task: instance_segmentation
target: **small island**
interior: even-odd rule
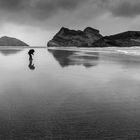
[[[5,37],[1,37],[0,40],[0,46],[29,46],[29,45],[18,39],[10,37],[4,36]]]
[[[107,36],[105,36],[101,35],[99,30],[89,27],[82,31],[81,30],[75,31],[77,30],[71,30],[67,28],[62,27],[58,33],[53,37],[53,39],[48,42],[47,46],[50,47],[125,47],[140,46],[140,31],[129,31],[113,35]]]

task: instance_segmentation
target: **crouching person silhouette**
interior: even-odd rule
[[[35,49],[31,49],[31,51],[30,49],[28,53],[29,57],[29,65],[28,66],[30,70],[35,70],[35,67],[33,63],[33,56],[35,51],[33,50]]]

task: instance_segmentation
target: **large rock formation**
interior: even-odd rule
[[[63,27],[54,37],[51,41],[48,42],[48,47],[114,47],[112,46],[119,47],[127,47],[136,46],[140,46],[140,31],[129,31],[118,34],[103,37],[99,32],[100,31],[89,27],[87,27],[84,31],[80,31],[70,30],[68,29]]]
[[[123,47],[140,46],[140,31],[129,31],[125,32],[118,34],[104,37],[98,40],[91,45],[94,47],[108,47],[112,46]]]
[[[29,45],[15,38],[10,38],[12,37],[3,36],[5,37],[1,37],[0,40],[0,46],[29,46]]]
[[[93,43],[103,37],[99,32],[100,31],[89,27],[88,27],[83,31],[77,30],[79,31],[73,30],[71,30],[67,28],[62,27],[60,31],[56,34],[52,40],[48,42],[48,47],[62,47],[60,46],[71,47],[75,46],[78,47],[91,47]]]

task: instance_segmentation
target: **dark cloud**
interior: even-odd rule
[[[77,5],[80,1],[80,0],[73,1],[73,0],[72,1],[66,0],[0,0],[0,5],[1,9],[5,9],[11,11],[9,10],[14,10],[12,11],[19,9],[17,10],[21,10],[25,9],[24,10],[29,8],[34,9],[36,8],[38,11],[38,9],[42,9],[42,10],[46,9],[47,10],[45,11],[50,10],[54,11],[52,10],[62,8],[67,9],[72,8]],[[50,9],[51,8],[53,9]]]
[[[63,26],[63,23],[67,23],[67,24],[71,25],[71,21],[78,21],[79,23],[86,22],[86,21],[106,13],[106,12],[110,13],[114,16],[129,17],[134,17],[139,15],[140,13],[140,2],[137,0],[89,0],[0,0],[0,23],[6,23],[13,22],[17,24],[35,25],[43,26],[43,24],[46,26],[57,25],[59,21],[60,18]],[[77,10],[79,14],[74,14]],[[52,18],[54,23],[51,23],[51,20]]]
[[[124,1],[117,3],[111,7],[111,11],[114,16],[129,17],[135,17],[139,15],[140,15],[140,1],[137,1],[137,2],[134,0],[133,2],[129,0],[124,0]]]
[[[37,18],[40,17],[40,19],[47,19],[47,18],[52,16],[61,10],[67,10],[65,11],[73,10],[78,6],[84,2],[86,1],[84,0],[0,0],[0,10],[4,10],[6,12],[15,12],[17,13],[13,13],[17,15],[22,13],[27,14],[30,16],[37,17]],[[19,12],[21,13],[18,13]]]
[[[91,0],[84,1],[86,0],[0,0],[0,24],[2,23],[6,23],[13,22],[17,24],[22,24],[34,26],[38,25],[41,26],[49,24],[51,25],[51,23],[47,23],[50,21],[48,19],[56,17],[56,22],[58,18],[59,20],[59,13],[61,12],[62,15],[66,13],[72,13],[76,10],[82,5]],[[66,19],[69,20],[69,19],[70,18]],[[72,14],[71,16],[73,16]],[[57,25],[57,21],[56,23]]]
[[[52,1],[48,0],[49,1],[43,0],[39,0],[41,1],[33,2],[31,6],[31,3],[28,10],[28,13],[32,15],[33,17],[41,20],[45,20],[56,15],[57,15],[58,12],[62,10],[69,11],[75,10],[78,6],[85,2],[85,0],[50,0]]]
[[[0,8],[5,10],[9,10],[7,11],[12,10],[16,10],[21,8],[22,4],[23,1],[21,0],[8,0],[10,1],[6,0],[0,0]]]

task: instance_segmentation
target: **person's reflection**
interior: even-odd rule
[[[29,55],[29,65],[28,66],[30,70],[35,70],[35,65],[33,63],[33,56],[35,51],[33,50],[35,49],[31,49],[31,51],[30,49],[28,53]]]

